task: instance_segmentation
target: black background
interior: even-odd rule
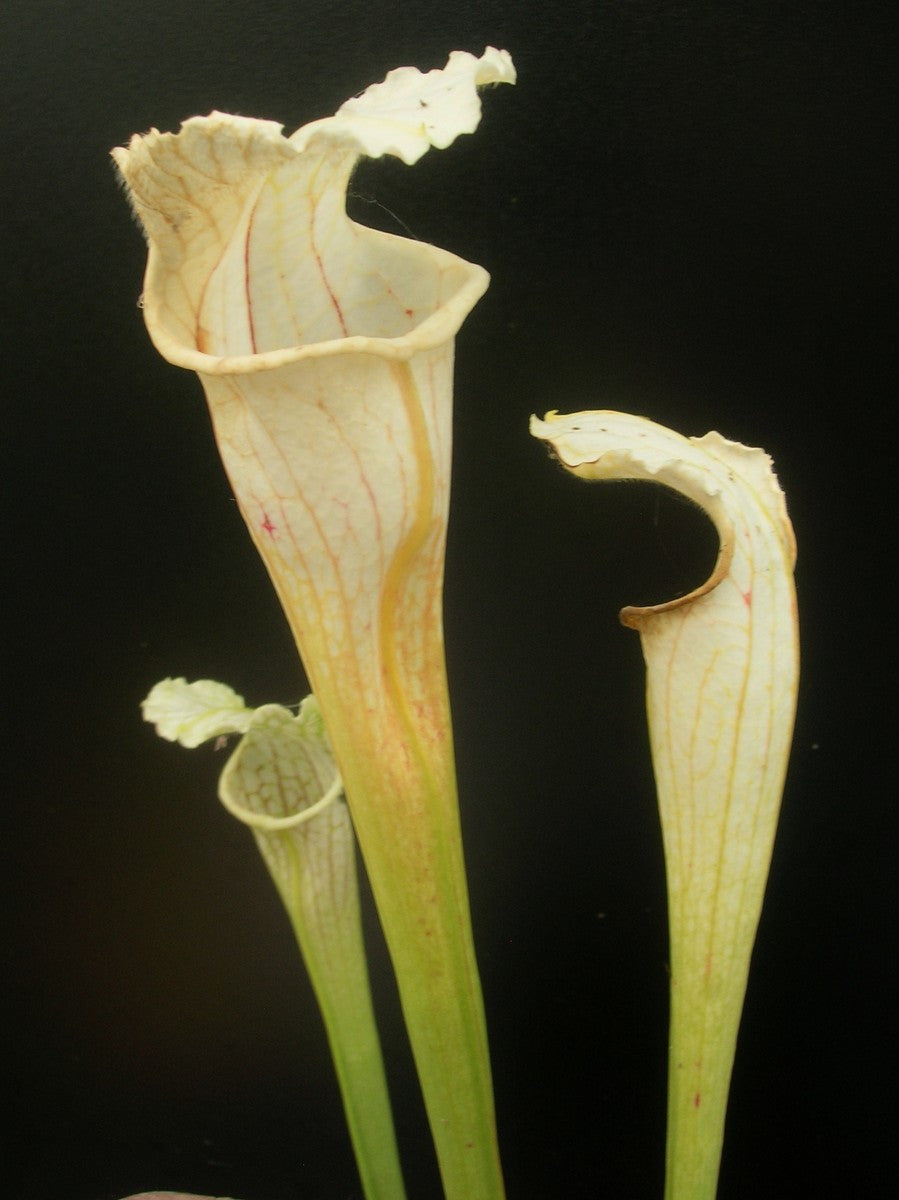
[[[146,251],[112,175],[107,150],[132,134],[215,108],[283,121],[289,130],[324,114],[396,65],[442,66],[450,49],[509,48],[520,84],[487,93],[481,130],[410,169],[391,161],[363,165],[355,181],[355,217],[431,241],[488,267],[494,284],[465,325],[457,346],[456,455],[447,585],[447,635],[470,885],[494,1057],[498,1113],[510,1200],[661,1196],[667,996],[664,875],[643,715],[640,643],[615,617],[622,603],[665,600],[699,582],[715,551],[702,515],[648,486],[588,487],[563,475],[526,431],[530,411],[622,407],[697,435],[713,428],[773,454],[798,535],[803,677],[795,745],[735,1072],[719,1200],[894,1194],[895,704],[889,691],[895,547],[889,339],[892,3],[692,3],[673,0],[365,2],[5,1],[0,11],[3,299],[4,733],[5,1080],[14,1108],[4,1190],[20,1200],[108,1200],[147,1188],[174,1188],[260,1200],[342,1200],[360,1196],[317,1015],[282,913],[249,838],[214,799],[222,755],[165,745],[140,719],[138,701],[165,674],[224,679],[254,703],[296,701],[305,690],[285,624],[223,479],[197,379],[162,362],[149,343],[136,305]],[[373,968],[412,1200],[439,1195],[386,960],[372,928]]]

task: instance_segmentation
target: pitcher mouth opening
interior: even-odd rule
[[[215,112],[185,120],[177,134],[151,132],[112,152],[150,246],[144,293],[144,317],[154,343],[168,361],[207,375],[254,373],[309,359],[351,352],[402,360],[449,341],[490,280],[484,270],[433,246],[358,225],[346,213],[347,186],[357,160],[392,155],[411,165],[431,148],[442,148],[477,128],[481,113],[478,89],[491,83],[515,82],[515,69],[507,52],[488,47],[480,58],[459,50],[450,55],[445,68],[425,72],[402,67],[343,104],[334,115],[305,124],[287,138],[280,124]]]
[[[430,286],[438,295],[436,302],[424,303],[407,286],[403,293],[392,283],[384,279],[384,291],[393,301],[386,314],[368,324],[341,310],[341,331],[335,336],[267,348],[248,353],[228,353],[215,348],[216,337],[198,320],[193,345],[170,327],[162,298],[162,276],[166,273],[151,246],[143,302],[145,322],[155,347],[171,363],[208,375],[251,374],[306,360],[346,354],[371,354],[386,360],[403,361],[420,352],[437,347],[455,336],[469,312],[488,288],[490,278],[487,270],[447,251],[359,225],[357,228],[365,238],[377,239],[383,249],[406,261],[407,285],[409,260],[414,255],[420,258],[416,274],[430,280]]]

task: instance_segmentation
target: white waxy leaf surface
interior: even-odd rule
[[[655,606],[623,608],[622,621],[640,632],[647,673],[647,709],[668,876],[672,1003],[670,1053],[667,1200],[711,1200],[715,1193],[729,1082],[752,947],[760,914],[791,744],[798,682],[798,630],[793,574],[796,546],[783,495],[766,454],[712,434],[690,439],[643,418],[608,410],[532,418],[532,433],[549,444],[563,466],[586,480],[648,480],[672,487],[705,509],[716,527],[721,545],[712,576],[688,595]]]
[[[284,137],[280,125],[218,113],[187,120],[176,135],[151,131],[113,154],[149,244],[142,312],[153,343],[168,361],[199,372],[220,452],[243,517],[277,590],[329,733],[394,965],[448,1200],[499,1200],[502,1193],[484,1020],[471,934],[460,836],[442,634],[442,586],[451,457],[452,375],[455,333],[488,284],[486,271],[434,246],[374,231],[348,219],[346,187],[359,155],[395,154],[408,163],[476,128],[481,110],[476,88],[516,78],[508,54],[489,48],[481,58],[456,51],[441,72],[401,68],[327,117]]]

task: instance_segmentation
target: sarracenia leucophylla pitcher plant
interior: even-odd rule
[[[142,305],[151,339],[166,359],[200,374],[223,462],[246,524],[278,592],[327,729],[389,949],[446,1191],[449,1200],[492,1200],[503,1195],[482,1000],[472,940],[462,853],[442,633],[442,582],[449,490],[454,335],[489,281],[485,271],[441,250],[357,225],[346,216],[346,186],[358,157],[391,154],[413,164],[430,146],[445,147],[480,121],[479,85],[515,81],[509,54],[489,48],[481,58],[456,51],[442,71],[397,70],[328,117],[284,137],[277,123],[217,114],[185,121],[179,133],[139,136],[113,154],[150,246]]]
[[[190,748],[235,733],[243,735],[222,773],[218,795],[226,809],[251,830],[287,912],[320,1007],[341,1090],[345,1112],[366,1200],[402,1200],[405,1195],[378,1035],[372,1005],[360,917],[354,838],[341,783],[314,696],[306,697],[296,715],[276,704],[250,711],[231,689],[216,681],[171,679],[157,683],[143,704],[143,713],[161,736]]]
[[[668,880],[671,984],[666,1200],[713,1200],[716,1193],[728,1092],[753,944],[761,911],[791,743],[798,682],[798,628],[794,583],[795,543],[783,496],[766,453],[727,440],[716,433],[689,439],[640,417],[600,410],[532,420],[532,433],[547,442],[564,467],[586,480],[650,480],[675,489],[706,510],[720,537],[719,555],[710,579],[687,595],[652,607],[622,609],[621,620],[640,633],[647,674],[646,702]]]

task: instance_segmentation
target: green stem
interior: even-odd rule
[[[748,951],[744,963],[729,962],[723,969],[700,959],[685,946],[681,951],[672,947],[672,962],[665,1200],[715,1200],[723,1143],[729,1087],[748,972]]]
[[[302,865],[294,847],[289,848],[292,862],[292,895],[278,885],[319,1003],[341,1091],[343,1105],[366,1200],[401,1200],[405,1195],[380,1045],[373,1011],[360,920],[356,880],[337,906],[332,892],[304,884]]]
[[[366,804],[356,806],[358,832],[372,887],[396,975],[403,1012],[425,1102],[447,1200],[501,1200],[505,1196],[497,1144],[486,1027],[460,854],[458,827],[446,795],[422,793],[419,803],[430,811],[429,821],[403,822],[402,805],[380,803],[369,793]]]

